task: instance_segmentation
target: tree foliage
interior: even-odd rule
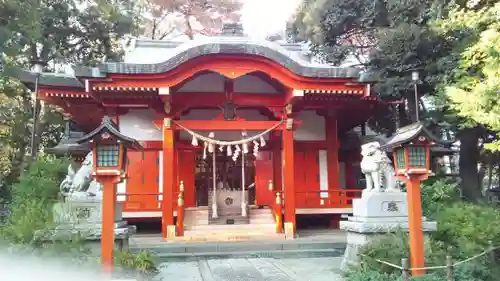
[[[105,1],[101,0],[30,0],[24,1],[4,0],[0,4],[0,52],[5,54],[5,64],[30,69],[35,61],[42,61],[46,63],[45,71],[57,71],[63,64],[94,64],[103,60],[116,60],[120,58],[121,50],[118,45],[123,37],[130,34],[137,34],[140,17],[136,14],[134,1],[124,0]],[[42,103],[37,105],[37,116],[33,116],[33,106],[32,93],[17,81],[0,76],[0,127],[0,143],[2,147],[0,154],[0,163],[2,170],[0,174],[0,185],[5,192],[5,186],[17,180],[27,162],[27,154],[30,149],[30,136],[33,130],[37,131],[34,144],[37,149],[54,145],[60,138],[63,127],[59,109]],[[32,128],[34,117],[38,120],[36,128]]]
[[[238,21],[240,17],[239,13],[243,5],[241,0],[144,0],[142,2],[144,18],[144,36],[154,39],[162,40],[168,36],[172,36],[185,35],[192,40],[196,34],[211,36],[218,34],[221,30],[223,22],[228,21]]]
[[[449,18],[437,22],[438,31],[448,36],[453,36],[458,33],[462,33],[457,44],[458,66],[453,72],[449,79],[449,83],[445,84],[445,93],[451,103],[450,107],[471,124],[482,124],[496,134],[500,133],[500,106],[499,102],[500,84],[500,2],[493,6],[488,6],[478,10],[470,10],[456,9],[451,12]],[[500,151],[500,140],[494,137],[493,142],[487,143],[485,147],[492,150]]]

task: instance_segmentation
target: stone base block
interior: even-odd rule
[[[176,226],[174,225],[168,225],[167,228],[167,239],[175,239],[177,235],[176,228]]]
[[[285,222],[284,225],[285,239],[294,239],[295,237],[295,228],[293,223],[291,222]]]
[[[404,192],[364,192],[361,198],[353,200],[353,216],[360,217],[374,217],[378,218],[387,217],[408,217],[407,194]]]
[[[383,233],[394,232],[400,230],[408,232],[408,218],[404,217],[400,217],[386,218],[377,220],[373,218],[355,217],[351,217],[346,221],[340,221],[340,229],[350,232],[366,234],[375,233]],[[424,216],[422,224],[423,232],[431,232],[437,230],[437,223],[432,221],[428,221]]]
[[[100,253],[101,237],[102,233],[101,224],[63,224],[49,230],[36,232],[35,235],[40,239],[48,243],[56,243],[59,241],[65,241],[79,236],[83,239],[84,243],[91,251],[97,255],[101,254]],[[125,221],[115,223],[115,247],[120,250],[124,250],[128,249],[129,241],[129,237],[136,232],[136,226],[129,226]]]
[[[353,216],[348,218],[348,221],[341,221],[339,227],[347,232],[347,245],[342,264],[340,269],[346,270],[352,265],[358,263],[358,255],[361,247],[380,235],[400,230],[408,233],[408,212],[407,195],[403,192],[364,192],[361,199],[353,199]],[[423,216],[422,228],[424,232],[431,232],[437,230],[437,222],[429,221]]]

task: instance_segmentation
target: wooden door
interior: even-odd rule
[[[131,212],[135,212],[156,211],[158,208],[157,199],[157,195],[159,188],[159,164],[158,151],[128,151],[127,156],[129,161],[127,175],[126,193],[128,194],[124,206],[124,211]]]
[[[255,204],[263,206],[272,204],[274,200],[274,195],[273,191],[270,191],[268,187],[270,180],[273,180],[273,176],[274,172],[273,165],[272,152],[266,151],[260,151],[255,161],[255,185],[256,193]]]

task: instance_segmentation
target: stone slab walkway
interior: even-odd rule
[[[300,281],[343,281],[339,270],[342,257],[322,257],[318,258],[288,258],[284,259],[264,258],[218,259],[210,259],[200,258],[195,261],[172,261],[163,263],[159,265],[160,273],[159,277],[166,281],[168,280],[189,281]]]

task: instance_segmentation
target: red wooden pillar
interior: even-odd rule
[[[327,146],[327,162],[328,184],[328,190],[334,190],[339,188],[339,158],[338,153],[339,149],[338,132],[337,120],[330,116],[326,116],[325,119],[325,127]],[[332,197],[332,194],[328,195]]]
[[[103,207],[102,222],[101,245],[101,262],[105,271],[111,273],[113,269],[114,261],[113,257],[115,241],[114,231],[116,200],[117,187],[116,185],[120,180],[120,178],[116,176],[100,176],[96,179],[103,185],[103,201],[102,203]]]
[[[174,201],[175,181],[177,176],[175,171],[176,165],[174,141],[174,132],[170,125],[171,120],[165,117],[163,128],[163,183],[162,218],[162,238],[171,238],[175,237],[175,230],[173,210]]]
[[[278,141],[276,140],[279,140],[279,136],[277,131],[273,131],[271,134],[271,139],[270,139],[274,146],[272,149],[273,165],[273,174],[274,194],[278,191],[282,191],[282,165],[281,167],[282,157],[281,146],[280,146]]]
[[[410,253],[411,268],[422,268],[425,266],[424,261],[424,238],[422,226],[422,216],[421,197],[420,193],[421,191],[420,182],[421,180],[418,175],[410,175],[408,180],[406,182],[407,186],[408,206],[408,217]],[[418,269],[411,272],[415,276],[419,276],[424,274],[426,270]]]
[[[294,238],[296,231],[296,224],[295,193],[295,189],[294,156],[294,143],[293,130],[287,129],[282,131],[282,139],[283,159],[282,163],[283,167],[284,193],[285,214],[285,236],[288,238]]]

